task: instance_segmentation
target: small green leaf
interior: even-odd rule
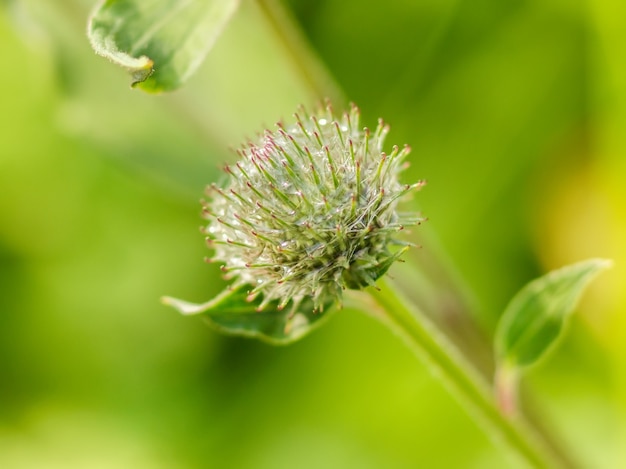
[[[189,78],[198,67],[218,37],[238,6],[239,0],[105,0],[95,10],[89,19],[88,34],[92,46],[96,53],[105,57],[124,68],[132,75],[132,86],[137,86],[146,91],[153,92],[169,91],[179,87]]]
[[[323,313],[313,313],[313,303],[310,299],[303,301],[295,313],[291,315],[291,309],[289,304],[282,311],[277,308],[278,302],[271,303],[260,312],[256,310],[261,300],[247,301],[247,287],[241,287],[236,289],[227,289],[207,303],[197,304],[169,297],[161,298],[164,304],[172,306],[185,315],[205,314],[209,324],[222,333],[257,338],[273,344],[287,344],[298,340],[323,323],[332,315],[336,308],[331,308],[332,304],[326,304]]]
[[[567,318],[576,306],[585,288],[597,274],[611,265],[611,261],[600,259],[590,259],[551,272],[527,284],[510,302],[501,318],[496,332],[495,343],[497,358],[500,366],[519,368],[535,364],[554,346],[563,331]]]

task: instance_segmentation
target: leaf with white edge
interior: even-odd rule
[[[508,305],[499,322],[495,338],[496,354],[499,368],[512,369],[526,367],[536,364],[545,354],[555,346],[566,324],[567,318],[573,311],[588,284],[599,273],[612,265],[611,261],[600,259],[590,259],[558,269],[532,281],[519,291]]]
[[[291,343],[300,339],[327,320],[337,310],[330,304],[325,305],[324,312],[313,312],[313,302],[305,300],[292,315],[289,303],[283,310],[278,309],[278,302],[269,303],[261,312],[256,310],[262,300],[258,299],[251,301],[247,300],[247,287],[241,287],[236,289],[227,289],[208,302],[201,304],[192,303],[169,297],[163,297],[162,302],[177,309],[183,315],[194,315],[203,314],[211,326],[223,333],[234,335],[257,338],[276,345],[282,345]]]
[[[104,0],[94,11],[90,17],[87,31],[92,46],[96,53],[107,58],[125,69],[131,74],[133,87],[137,86],[145,91],[154,92],[170,91],[179,87],[195,72],[236,10],[239,0]]]

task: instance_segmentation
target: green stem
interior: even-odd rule
[[[516,369],[505,363],[497,366],[494,379],[494,387],[496,395],[496,399],[500,410],[504,415],[513,416],[518,413],[518,398],[517,394],[519,377]]]
[[[287,55],[296,68],[303,82],[315,95],[317,99],[328,98],[333,102],[341,102],[345,100],[345,95],[328,70],[311,47],[289,12],[279,0],[255,0],[278,41],[285,49]]]
[[[376,305],[368,311],[405,339],[410,348],[429,364],[451,393],[461,401],[495,441],[503,443],[533,468],[561,468],[572,467],[571,463],[551,449],[529,426],[520,416],[508,417],[501,413],[487,383],[464,358],[453,345],[431,322],[425,315],[414,306],[385,278],[380,278],[377,283],[381,290],[370,289],[370,295]]]
[[[521,411],[508,417],[501,413],[486,381],[445,337],[435,327],[424,315],[385,280],[380,279],[381,290],[371,293],[377,307],[371,312],[404,338],[412,349],[429,362],[448,387],[484,425],[485,429],[495,440],[503,442],[530,465],[539,468],[571,468],[576,466],[569,459],[567,453],[559,450],[558,445],[551,441],[551,436],[537,428],[532,427],[522,418]],[[273,33],[296,68],[302,81],[317,98],[327,97],[336,102],[345,101],[345,95],[310,45],[288,10],[284,8],[280,0],[255,0]],[[446,287],[458,291],[459,283],[449,278],[449,269],[444,269]],[[346,297],[348,301],[355,300],[362,307],[362,291]],[[434,270],[442,270],[439,264]],[[442,259],[434,259],[435,264]]]

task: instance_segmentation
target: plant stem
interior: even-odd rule
[[[437,376],[442,380],[450,392],[462,402],[474,417],[478,420],[493,439],[504,444],[531,467],[546,469],[551,468],[569,468],[573,466],[566,458],[555,451],[538,436],[520,416],[512,416],[508,417],[501,413],[487,383],[425,315],[409,302],[392,284],[387,278],[380,278],[377,283],[381,290],[370,289],[369,293],[374,303],[368,312],[391,328],[395,332],[402,337],[413,351],[428,363]]]
[[[495,441],[502,443],[531,467],[550,469],[575,467],[565,452],[559,450],[547,434],[543,435],[539,430],[532,427],[523,419],[521,411],[508,416],[501,412],[487,382],[458,350],[419,309],[400,294],[388,279],[382,278],[378,280],[380,290],[370,292],[370,298],[362,292],[354,291],[347,292],[346,299],[353,306],[370,313],[404,338],[409,346],[428,363],[448,388],[483,426]],[[345,101],[345,94],[309,44],[290,13],[279,0],[256,0],[257,4],[277,39],[296,68],[303,82],[318,99],[326,97],[336,102]]]
[[[518,382],[519,378],[516,370],[505,363],[497,366],[494,379],[494,385],[498,406],[501,412],[507,416],[513,416],[517,414],[518,410]]]
[[[279,0],[255,0],[267,22],[293,64],[294,64],[303,82],[313,93],[317,99],[328,98],[333,102],[340,102],[345,100],[345,95],[328,70],[311,47],[301,31],[297,26],[289,11],[285,8]]]

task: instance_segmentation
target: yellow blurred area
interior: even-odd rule
[[[625,24],[626,18],[626,5],[616,2],[587,2],[590,35],[589,44],[591,112],[585,138],[584,165],[553,171],[549,178],[553,188],[549,198],[541,202],[542,229],[537,230],[536,247],[548,269],[580,258],[598,256],[614,260],[614,267],[589,289],[580,308],[581,313],[600,344],[607,349],[607,355],[611,361],[615,386],[613,397],[621,427],[619,441],[626,438],[626,429],[623,422],[626,416],[626,283],[626,130],[626,64],[623,53],[626,42]],[[626,461],[626,449],[621,447],[617,461]]]
[[[575,174],[563,173],[550,175],[552,190],[551,198],[537,203],[540,223],[537,232],[537,248],[547,269],[571,263],[582,258],[599,257],[613,260],[614,264],[611,270],[605,273],[602,280],[591,285],[579,310],[601,343],[617,352],[623,343],[624,324],[623,306],[626,302],[626,291],[620,288],[626,275],[626,247],[623,241],[626,235],[626,200],[620,200],[624,190],[612,181],[614,173],[599,172],[597,167],[585,167]]]

